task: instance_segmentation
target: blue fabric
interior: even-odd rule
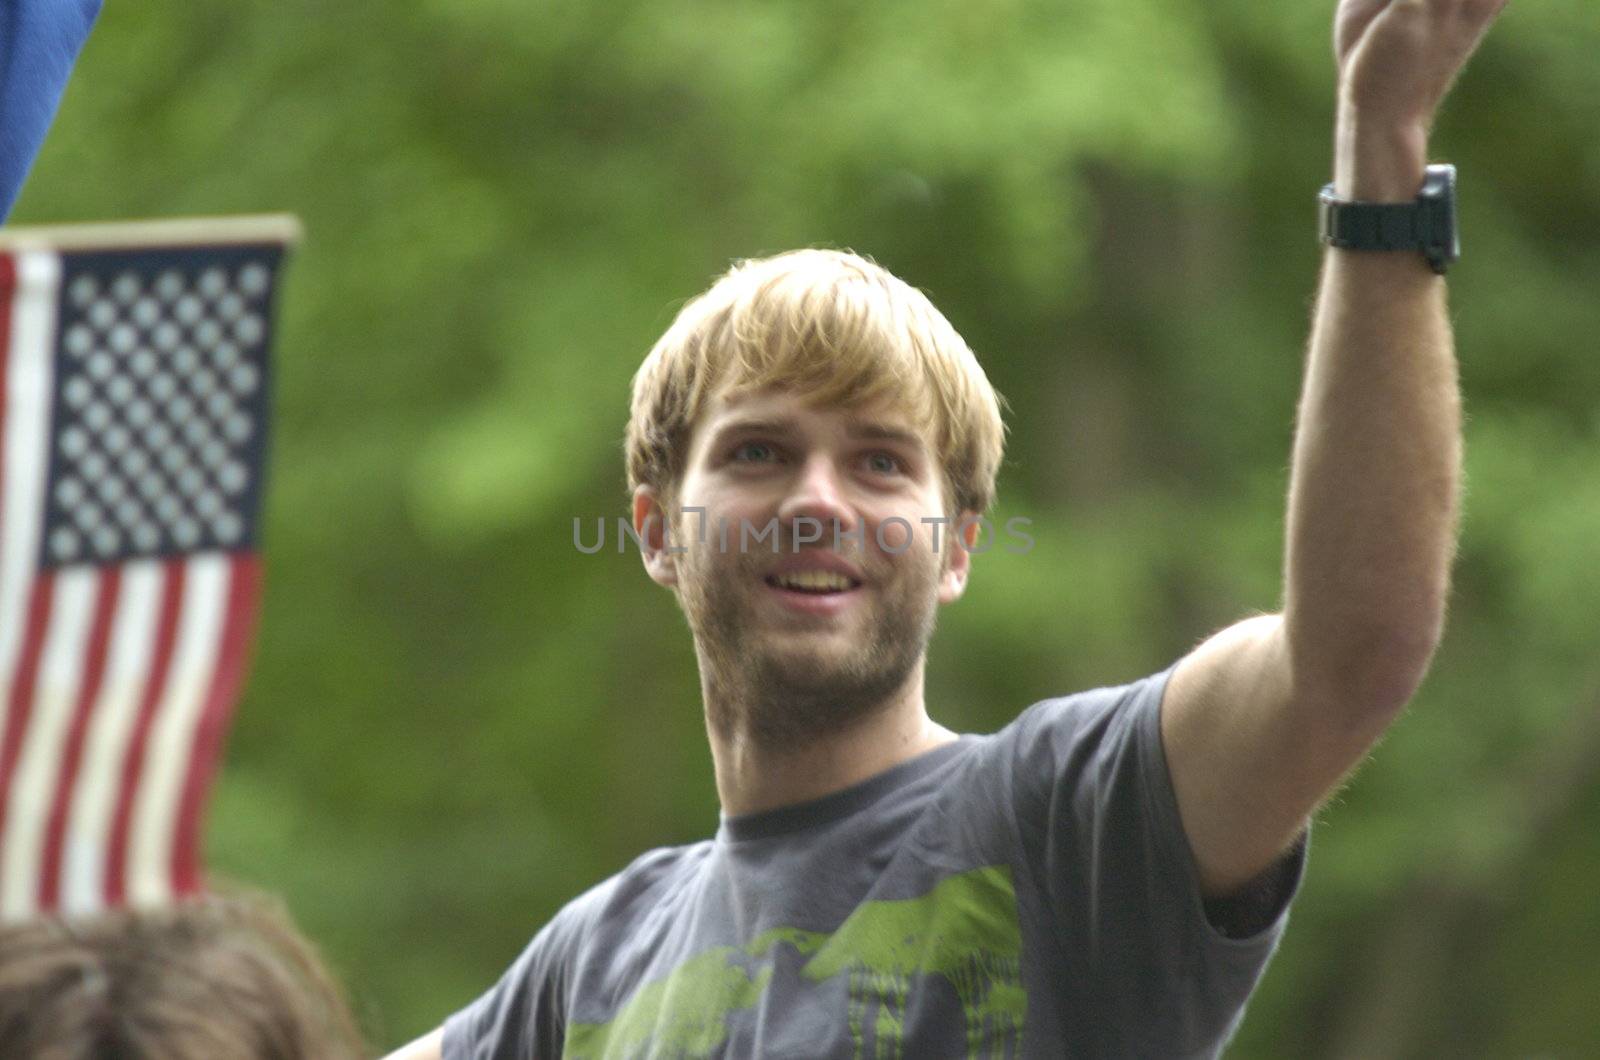
[[[101,6],[101,0],[0,0],[0,222],[7,216],[56,111],[70,73]]]

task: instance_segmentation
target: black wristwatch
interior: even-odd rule
[[[1456,168],[1452,165],[1427,166],[1425,184],[1414,203],[1343,202],[1336,199],[1332,183],[1324,187],[1319,198],[1320,237],[1324,244],[1354,250],[1420,250],[1436,273],[1443,275],[1460,256],[1456,216]]]

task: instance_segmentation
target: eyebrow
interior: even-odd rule
[[[850,420],[845,433],[852,438],[896,442],[918,450],[923,448],[923,441],[919,435],[905,429],[859,420]],[[766,433],[778,435],[791,435],[799,431],[795,420],[784,418],[742,418],[730,422],[718,428],[714,436],[719,440],[735,434],[752,433]]]

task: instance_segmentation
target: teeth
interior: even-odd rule
[[[814,590],[849,590],[854,584],[848,577],[833,572],[821,571],[806,571],[778,575],[773,579],[777,584],[787,587]]]

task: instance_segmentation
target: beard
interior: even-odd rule
[[[841,615],[785,623],[782,609],[764,595],[770,592],[763,578],[774,560],[761,554],[717,553],[712,547],[691,545],[679,558],[679,601],[695,640],[711,729],[722,739],[744,737],[765,750],[781,751],[849,730],[886,707],[913,677],[936,627],[938,585],[944,562],[919,540],[895,558],[894,577],[880,577],[863,563],[862,597]],[[852,632],[830,628],[835,622]]]

